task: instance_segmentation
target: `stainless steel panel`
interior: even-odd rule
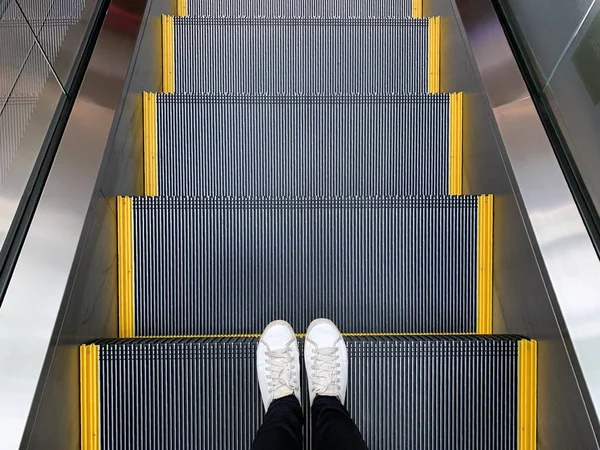
[[[594,0],[503,0],[509,4],[516,18],[530,51],[538,66],[543,83],[547,81],[570,43],[572,38],[576,35]]]
[[[600,211],[600,107],[594,103],[573,63],[572,58],[594,18],[600,13],[600,1],[596,1],[587,19],[573,42],[558,65],[553,76],[544,90],[545,95],[548,100],[561,131],[565,137],[568,147],[597,210]],[[595,75],[600,78],[600,74]]]
[[[599,304],[598,300],[600,264],[512,54],[490,1],[456,0],[457,14],[463,27],[465,41],[472,50],[472,58],[481,75],[482,85],[492,107],[490,117],[493,122],[507,176],[514,194],[509,191],[496,204],[494,289],[506,331],[526,334],[539,340],[539,440],[542,448],[571,449],[585,449],[598,448],[598,424],[595,409],[599,406],[597,361],[589,351],[600,344]],[[522,217],[524,227],[518,223]]]
[[[57,1],[57,0],[14,0],[19,5],[20,9],[26,18],[28,23],[36,34],[36,36],[43,24],[50,10]],[[58,0],[60,2],[64,2],[69,0]]]
[[[174,14],[174,6],[161,1],[149,2],[145,16],[124,12],[130,10],[145,11],[146,1],[115,0],[111,4],[67,129],[39,205],[39,209],[26,240],[0,315],[0,367],[16,367],[11,374],[0,369],[0,428],[2,435],[0,449],[71,449],[79,449],[79,426],[78,345],[93,338],[117,336],[116,285],[116,223],[114,193],[138,194],[142,192],[141,113],[141,92],[160,90],[160,63],[155,56],[160,53],[160,14]],[[17,353],[9,351],[9,342],[16,342],[21,350]],[[20,317],[19,322],[5,327],[9,316]]]
[[[32,173],[40,157],[40,150],[63,98],[63,91],[58,81],[52,73],[38,45],[34,43],[19,73],[19,77],[12,88],[11,93],[0,113],[0,248],[2,248],[29,182]]]
[[[77,62],[80,55],[82,44],[86,41],[90,26],[90,22],[93,18],[97,8],[98,0],[55,0],[37,34],[38,40],[62,85],[69,91],[71,86],[72,69]]]
[[[0,111],[1,111],[10,94],[22,67],[35,43],[35,38],[25,19],[14,0],[8,0],[3,13],[0,17],[0,55]],[[2,167],[0,164],[0,187],[2,178]]]
[[[30,448],[77,448],[78,422],[78,395],[73,391],[77,385],[71,378],[63,379],[65,373],[78,374],[78,361],[72,347],[84,339],[110,333],[111,322],[116,333],[116,314],[111,301],[115,296],[108,282],[91,283],[98,291],[88,297],[80,297],[69,302],[72,288],[71,269],[83,268],[92,272],[106,274],[105,259],[99,259],[96,265],[79,261],[82,254],[79,243],[93,246],[100,242],[114,252],[114,234],[109,234],[115,219],[89,220],[82,236],[90,201],[94,197],[94,209],[108,218],[112,214],[101,194],[95,188],[110,131],[123,90],[132,80],[126,77],[130,60],[134,52],[137,32],[141,24],[139,20],[128,24],[134,33],[127,34],[107,26],[103,28],[91,60],[88,74],[83,83],[23,248],[0,312],[0,368],[11,367],[11,371],[0,370],[0,411],[1,449]],[[89,241],[90,223],[99,223],[91,231],[98,233]],[[34,423],[38,408],[43,414]],[[110,9],[105,24],[110,23],[111,13]],[[55,414],[57,410],[70,412],[66,414]]]

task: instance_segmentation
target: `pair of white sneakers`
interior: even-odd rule
[[[263,403],[266,411],[273,401],[293,394],[301,402],[299,376],[300,372],[299,353],[296,335],[290,324],[285,321],[279,320],[270,323],[265,329],[260,339],[257,350],[257,372]],[[305,336],[304,356],[311,406],[316,396],[330,396],[338,398],[343,405],[345,398],[348,374],[348,357],[346,345],[341,334],[333,322],[327,319],[316,319],[309,326]]]

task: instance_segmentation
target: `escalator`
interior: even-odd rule
[[[178,1],[179,17],[163,16],[161,49],[162,91],[143,94],[144,196],[117,198],[119,339],[97,340],[80,347],[81,449],[247,449],[263,416],[254,362],[257,339],[268,321],[285,318],[300,334],[314,317],[329,317],[345,335],[351,359],[347,405],[371,449],[536,449],[537,341],[516,335],[492,334],[493,197],[489,191],[467,196],[463,192],[463,93],[441,93],[440,63],[444,33],[440,18],[424,18],[419,0],[360,4],[343,0],[316,4],[311,3]],[[307,411],[305,432],[310,449],[310,415]]]

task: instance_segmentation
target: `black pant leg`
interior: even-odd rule
[[[264,419],[263,423],[257,432],[252,446],[252,450],[302,450],[302,435],[303,417],[300,403],[294,395],[290,395],[273,401],[270,405]]]
[[[363,439],[361,434],[344,405],[335,397],[321,396],[317,396],[314,402],[311,410],[312,416],[313,438],[313,450],[366,450],[367,446]]]

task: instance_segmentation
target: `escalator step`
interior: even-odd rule
[[[146,149],[144,159],[157,162],[146,173],[146,195],[252,196],[256,197],[388,195],[440,194],[460,194],[462,185],[460,166],[462,148],[462,94],[366,95],[329,95],[307,96],[256,95],[146,94],[144,98]]]
[[[430,87],[430,72],[439,72],[439,64],[428,61],[439,59],[439,49],[435,39],[430,39],[430,21],[433,29],[438,29],[439,21],[432,19],[214,19],[164,16],[163,21],[163,62],[164,92],[191,93],[221,93],[322,94],[345,93],[373,94],[438,92]]]
[[[533,449],[535,444],[536,342],[511,336],[389,336],[385,337],[346,337],[350,361],[347,407],[371,449],[452,450],[485,450]],[[249,448],[263,415],[255,368],[256,338],[215,338],[211,339],[136,339],[105,341],[81,347],[82,428],[83,432],[82,448],[117,449],[178,449],[245,450]],[[304,374],[301,370],[306,442],[310,442],[311,430],[308,391]]]
[[[190,335],[224,333],[255,333],[272,320],[285,316],[296,329],[301,329],[317,316],[330,317],[345,332],[491,332],[492,196],[441,196],[433,197],[326,199],[225,199],[153,197],[118,198],[119,232],[120,328],[122,337]]]
[[[415,16],[414,8],[418,6],[413,4],[421,2],[414,0],[385,1],[341,0],[319,2],[304,0],[289,2],[271,2],[255,0],[244,1],[234,0],[209,0],[180,0],[180,3],[186,3],[185,10],[178,14],[199,17],[213,17],[217,18],[228,17],[271,18],[401,18]]]

